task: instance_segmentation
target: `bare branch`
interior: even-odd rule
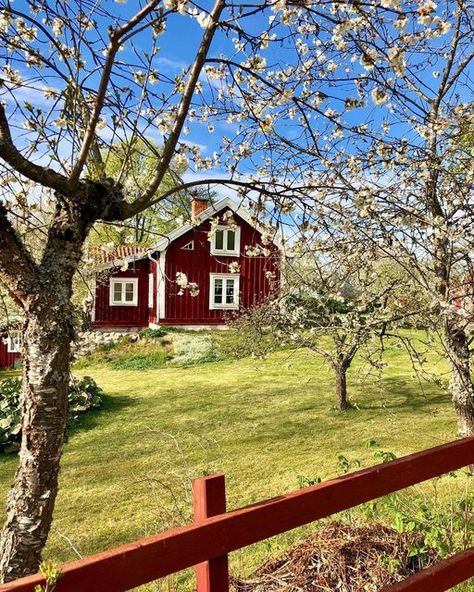
[[[70,195],[72,187],[69,181],[66,177],[50,168],[37,165],[24,157],[14,144],[12,138],[4,106],[0,103],[0,157],[13,168],[23,176],[35,182],[60,192],[64,195]]]

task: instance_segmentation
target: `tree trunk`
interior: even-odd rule
[[[0,537],[0,582],[7,582],[37,571],[50,529],[58,487],[59,466],[67,421],[71,342],[74,336],[71,298],[72,294],[72,280],[79,263],[83,244],[92,221],[85,213],[59,204],[48,234],[48,239],[38,271],[37,285],[32,285],[30,294],[23,303],[25,321],[23,386],[20,402],[22,434],[19,464],[7,501],[6,518]]]
[[[63,307],[64,299],[59,298],[60,306],[50,296],[34,304],[31,310],[26,311],[25,349],[24,354],[23,388],[21,397],[22,437],[18,468],[8,497],[6,519],[0,538],[0,582],[7,582],[37,571],[43,549],[49,533],[58,486],[59,464],[66,426],[68,401],[70,346],[72,334],[72,318],[70,306]],[[68,285],[63,285],[63,290],[70,292]]]
[[[451,321],[446,321],[445,328],[446,341],[451,369],[450,391],[458,419],[458,429],[461,436],[474,435],[474,389],[471,375],[470,362],[470,355],[466,333],[464,329],[457,326],[455,322]]]
[[[347,396],[347,383],[346,376],[348,367],[344,364],[340,364],[335,367],[336,386],[337,406],[340,411],[346,411],[349,407]]]

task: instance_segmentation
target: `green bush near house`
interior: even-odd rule
[[[11,377],[0,381],[0,452],[9,453],[18,451],[21,430],[19,404],[22,382],[19,377]],[[101,406],[102,402],[103,392],[94,379],[88,376],[77,378],[72,376],[70,382],[70,388],[68,397],[70,422],[75,420],[81,414]]]

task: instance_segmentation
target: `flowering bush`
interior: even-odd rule
[[[8,378],[0,382],[0,451],[5,453],[16,452],[19,448],[19,442],[21,435],[21,427],[19,403],[22,382],[20,378]],[[81,379],[71,376],[68,399],[70,419],[76,419],[78,414],[86,412],[101,406],[102,402],[103,391],[97,384],[93,378],[87,376]]]

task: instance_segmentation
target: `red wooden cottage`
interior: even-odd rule
[[[232,200],[225,198],[211,205],[206,200],[194,199],[192,205],[193,223],[177,228],[151,248],[126,247],[113,254],[112,261],[105,261],[96,275],[92,316],[92,326],[99,329],[153,327],[161,325],[192,326],[223,325],[227,314],[253,306],[264,301],[275,290],[279,280],[279,250],[274,242],[270,242],[245,209],[236,206]]]

